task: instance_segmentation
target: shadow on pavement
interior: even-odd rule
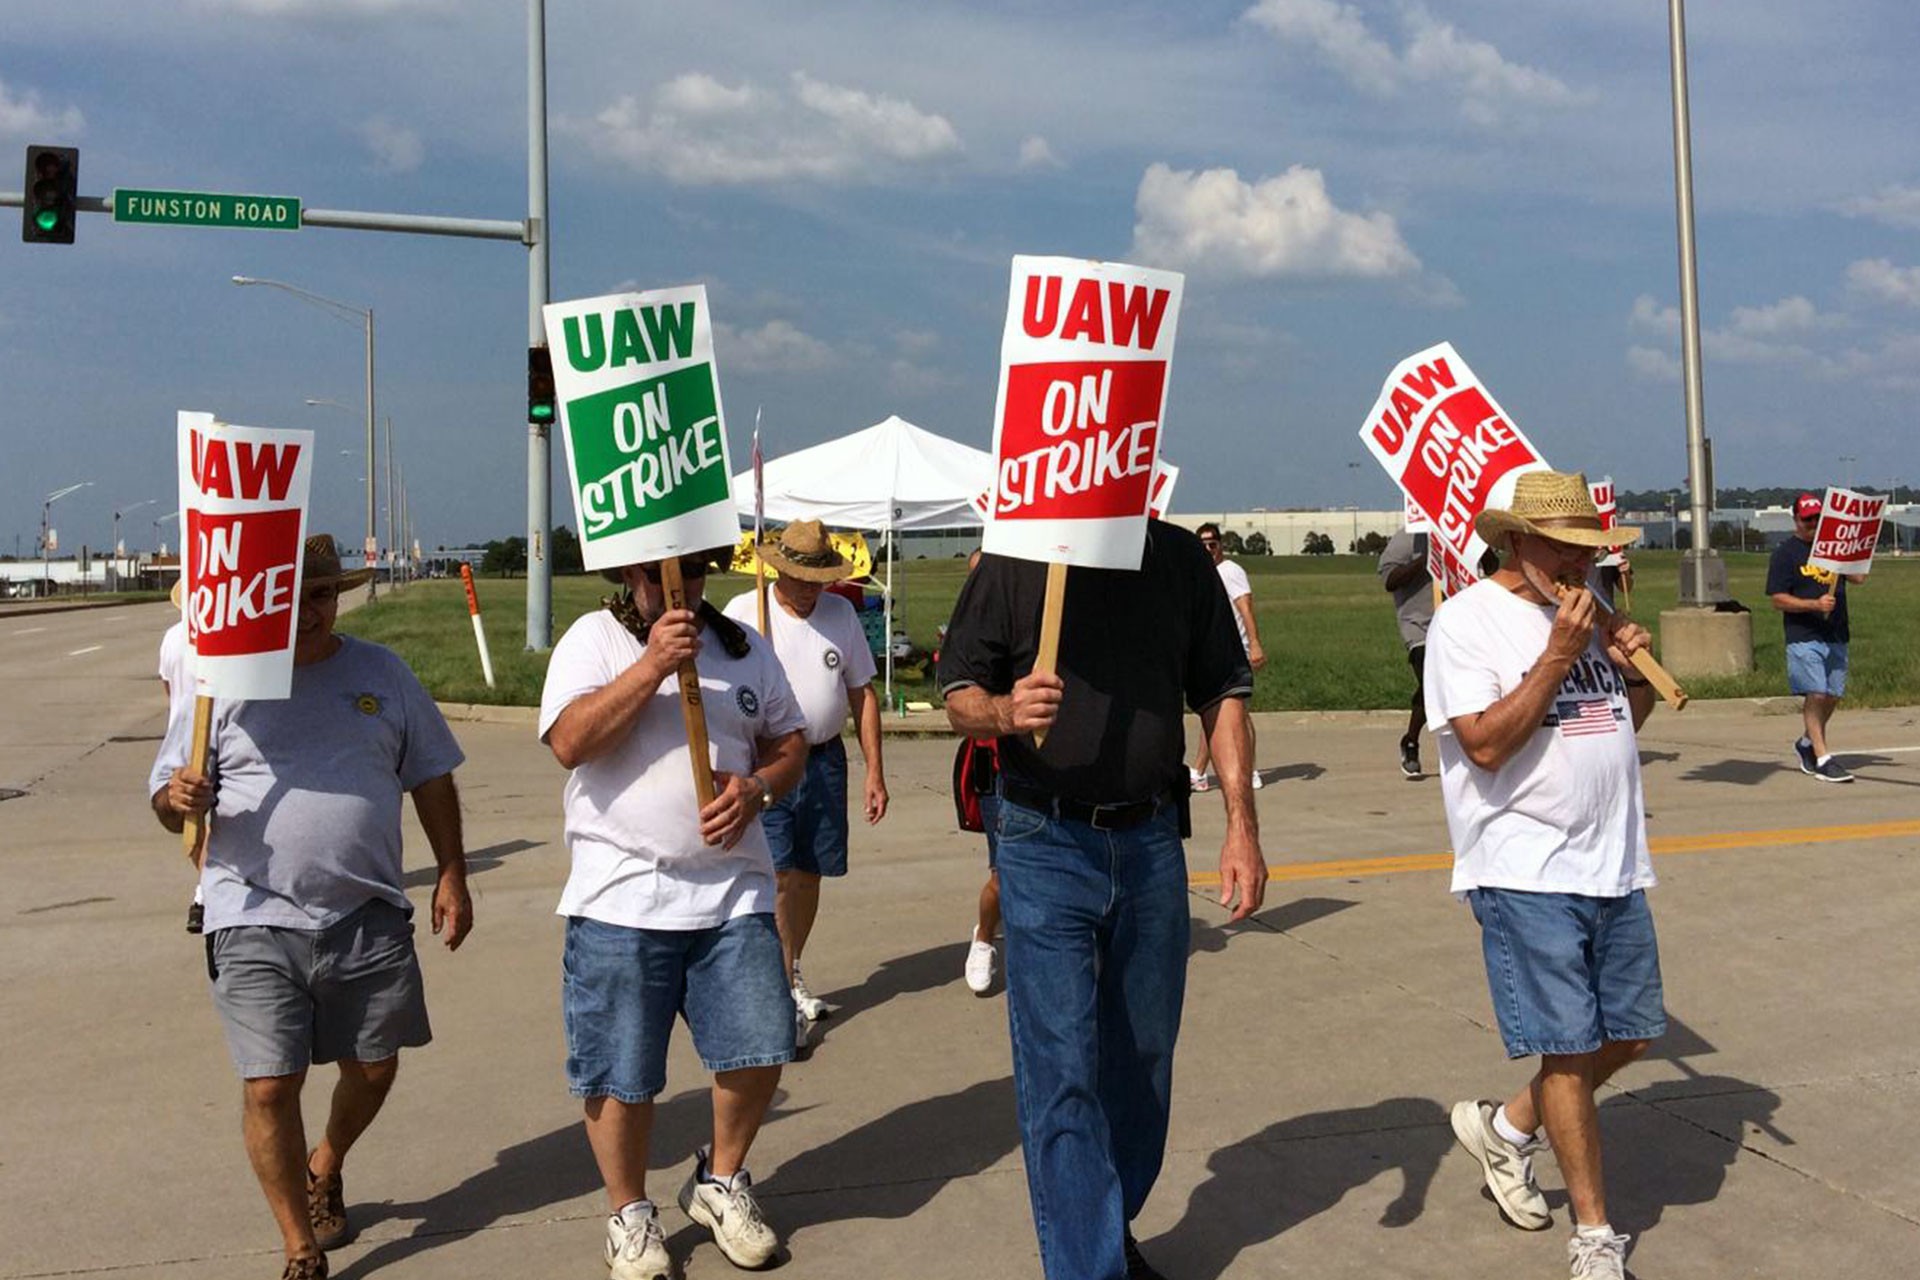
[[[1259,770],[1263,787],[1280,781],[1295,779],[1305,781],[1313,781],[1324,775],[1327,770],[1322,766],[1308,761],[1285,766]]]
[[[1272,1239],[1338,1204],[1348,1193],[1391,1171],[1397,1175],[1398,1193],[1382,1212],[1379,1225],[1391,1228],[1409,1225],[1424,1212],[1427,1193],[1441,1162],[1454,1143],[1444,1107],[1429,1098],[1398,1097],[1366,1107],[1308,1114],[1281,1121],[1213,1155],[1208,1162],[1210,1177],[1193,1191],[1180,1222],[1144,1246],[1149,1259],[1180,1259],[1178,1274],[1190,1280],[1214,1280],[1228,1273],[1242,1251]]]
[[[1734,1077],[1690,1075],[1688,1079],[1663,1082],[1628,1092],[1602,1105],[1603,1120],[1625,1109],[1644,1106],[1694,1133],[1692,1141],[1660,1143],[1609,1140],[1605,1152],[1609,1215],[1623,1229],[1642,1235],[1658,1226],[1667,1207],[1709,1204],[1719,1197],[1730,1168],[1744,1148],[1749,1131],[1763,1131],[1784,1145],[1793,1141],[1771,1124],[1782,1100],[1775,1092]]]
[[[968,943],[961,941],[928,948],[884,961],[859,986],[845,987],[821,994],[833,1010],[830,1018],[815,1025],[816,1038],[830,1033],[833,1024],[846,1021],[861,1013],[878,1007],[897,997],[921,992],[961,981]]]
[[[541,847],[547,842],[516,839],[469,852],[466,856],[469,876],[498,868],[509,855]],[[403,886],[410,889],[431,886],[437,880],[437,868],[433,866],[422,866],[406,873],[403,879]]]
[[[898,1219],[910,1216],[931,1201],[949,1182],[983,1173],[1019,1147],[1012,1076],[977,1083],[953,1093],[915,1101],[784,1162],[765,1186],[770,1221],[783,1233],[825,1223],[856,1219]]]
[[[1697,765],[1682,775],[1680,780],[1691,782],[1714,782],[1750,786],[1757,786],[1782,772],[1797,771],[1797,764],[1730,758],[1713,763]]]
[[[581,1124],[576,1122],[499,1151],[493,1164],[426,1201],[354,1204],[349,1180],[348,1215],[361,1232],[382,1221],[415,1219],[418,1224],[409,1236],[380,1243],[342,1267],[340,1251],[332,1255],[334,1280],[359,1280],[413,1256],[472,1235],[504,1219],[533,1213],[601,1190],[602,1184]],[[660,1205],[671,1205],[679,1184],[668,1185],[658,1172],[686,1162],[711,1136],[710,1090],[703,1087],[687,1090],[656,1104],[650,1147],[650,1193]],[[596,1223],[582,1227],[579,1256],[596,1256],[602,1242]],[[793,1112],[782,1109],[783,1093],[777,1095],[765,1121],[768,1125]]]
[[[1224,926],[1196,917],[1192,922],[1189,955],[1222,952],[1233,936],[1253,929],[1281,933],[1303,926],[1358,905],[1350,900],[1312,897],[1294,900],[1258,913],[1243,922]],[[1201,890],[1195,896],[1204,896],[1209,891]]]

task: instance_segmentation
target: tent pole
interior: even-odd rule
[[[883,537],[883,549],[887,559],[886,589],[884,595],[884,619],[883,624],[885,655],[885,675],[886,697],[889,710],[893,704],[893,655],[892,651],[893,617],[893,575],[894,571],[892,501],[890,497],[888,518]]]

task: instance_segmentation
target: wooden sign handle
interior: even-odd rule
[[[1649,650],[1641,649],[1630,655],[1633,665],[1675,711],[1683,710],[1690,698],[1674,679],[1654,657]]]
[[[1051,675],[1056,673],[1068,567],[1065,563],[1049,563],[1038,647],[1033,670],[1038,673]],[[1036,730],[1033,735],[1036,749],[1044,745],[1047,734],[1045,730]]]
[[[213,699],[207,696],[195,696],[194,713],[189,763],[190,770],[198,775],[204,776],[209,758]],[[189,814],[184,821],[182,831],[183,849],[188,860],[198,867],[204,855],[206,825],[200,816]]]
[[[678,672],[684,722],[687,733],[694,784],[702,810],[715,799],[707,726],[695,660],[689,659],[680,664]],[[685,588],[678,557],[661,561],[661,579],[668,608],[676,610],[687,609]]]
[[[757,626],[761,635],[771,641],[769,610],[769,580],[765,576],[759,543],[756,539],[753,563],[755,580]]]

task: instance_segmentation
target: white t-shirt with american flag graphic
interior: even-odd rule
[[[1648,851],[1636,737],[1623,678],[1603,650],[1598,628],[1585,654],[1572,667],[1530,740],[1499,769],[1490,773],[1470,763],[1449,721],[1485,710],[1518,686],[1546,649],[1557,607],[1531,604],[1492,580],[1484,580],[1451,598],[1438,610],[1429,633],[1424,676],[1427,712],[1439,747],[1442,789],[1455,856],[1452,890],[1457,894],[1481,887],[1617,898],[1655,883]]]

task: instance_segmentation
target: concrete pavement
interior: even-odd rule
[[[1674,1028],[1652,1060],[1625,1071],[1602,1109],[1615,1226],[1637,1235],[1630,1266],[1638,1276],[1899,1276],[1920,1256],[1920,1005],[1915,856],[1920,716],[1910,710],[1839,714],[1834,738],[1860,782],[1829,788],[1798,775],[1787,749],[1798,722],[1767,707],[1698,705],[1680,716],[1658,711],[1642,738],[1661,886],[1654,894]],[[1260,810],[1275,881],[1256,919],[1228,927],[1206,884],[1221,830],[1217,799],[1199,798],[1193,845],[1195,943],[1168,1164],[1137,1232],[1172,1280],[1242,1276],[1561,1276],[1564,1209],[1551,1159],[1541,1170],[1562,1225],[1534,1236],[1501,1226],[1445,1122],[1453,1100],[1505,1093],[1525,1071],[1502,1060],[1470,915],[1447,896],[1437,782],[1402,782],[1395,766],[1396,716],[1262,717]],[[277,1239],[239,1146],[236,1086],[205,991],[202,948],[181,931],[190,874],[141,799],[163,714],[151,656],[171,611],[150,606],[0,627],[0,789],[9,902],[0,934],[0,1279],[102,1271],[218,1279],[277,1275]],[[889,740],[894,813],[856,838],[853,875],[829,886],[806,970],[837,1010],[809,1060],[791,1068],[752,1162],[768,1215],[791,1240],[790,1277],[1038,1277],[1013,1108],[1002,999],[971,997],[958,975],[984,859],[980,840],[952,829],[948,741]],[[468,946],[450,956],[420,932],[437,1041],[407,1056],[391,1104],[349,1162],[346,1191],[361,1240],[333,1254],[335,1276],[591,1275],[598,1267],[603,1201],[561,1070],[556,899],[567,866],[559,829],[560,770],[519,724],[458,724],[478,924]],[[656,1126],[654,1197],[671,1201],[708,1121],[702,1074],[682,1035]],[[732,1274],[713,1246],[669,1208],[670,1245],[691,1278]],[[410,828],[411,884],[423,908],[432,862]],[[309,1118],[324,1114],[326,1070],[308,1090]]]

